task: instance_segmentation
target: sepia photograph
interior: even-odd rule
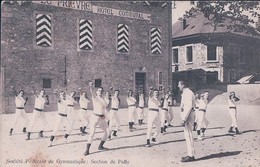
[[[178,1],[158,0],[140,1],[87,0],[1,0],[1,29],[0,132],[0,167],[210,167],[260,167],[260,1]]]

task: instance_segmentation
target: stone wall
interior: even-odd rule
[[[54,89],[64,90],[68,93],[73,90],[77,91],[80,86],[84,90],[88,89],[87,85],[88,81],[96,79],[102,79],[102,85],[106,90],[111,86],[121,90],[122,97],[125,97],[127,90],[131,89],[135,90],[135,72],[146,72],[146,92],[150,86],[158,87],[158,75],[161,70],[163,77],[163,85],[167,87],[170,81],[170,47],[169,28],[171,13],[170,7],[165,8],[153,6],[147,6],[140,3],[135,4],[128,2],[90,2],[94,5],[137,12],[147,13],[151,13],[151,21],[142,20],[97,14],[91,12],[38,4],[33,3],[27,6],[21,6],[15,3],[11,5],[3,4],[2,9],[2,29],[1,43],[2,51],[1,55],[2,60],[1,64],[2,74],[1,78],[2,84],[3,106],[5,107],[3,113],[7,113],[14,112],[13,96],[10,89],[12,85],[19,89],[24,89],[27,94],[30,98],[29,105],[33,108],[34,99],[31,95],[31,85],[34,85],[38,90],[42,88],[42,81],[44,78],[51,79],[51,88],[45,91],[52,96]],[[49,48],[36,46],[35,41],[36,24],[35,17],[37,13],[48,14],[52,17],[52,47]],[[77,47],[78,39],[78,19],[90,19],[93,23],[93,50],[89,51],[79,51]],[[128,53],[119,53],[117,50],[117,24],[128,24],[129,28],[130,49]],[[160,27],[162,30],[162,55],[152,55],[150,49],[150,31],[151,27]],[[52,104],[47,110],[56,110],[56,99],[52,97]],[[64,86],[65,76],[68,83]],[[66,75],[65,73],[65,56],[66,57]],[[125,107],[125,99],[121,102]]]

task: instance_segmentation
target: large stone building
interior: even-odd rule
[[[95,81],[95,86],[102,86],[106,90],[112,87],[121,90],[121,94],[124,98],[128,89],[132,89],[136,92],[141,91],[147,92],[150,86],[159,88],[161,86],[168,87],[171,83],[171,36],[171,4],[167,2],[103,2],[77,1],[36,1],[23,3],[11,2],[2,3],[1,12],[2,16],[1,21],[1,60],[1,83],[2,113],[9,113],[14,112],[14,97],[11,92],[11,86],[15,86],[18,89],[24,89],[28,96],[30,96],[27,110],[31,112],[34,103],[34,99],[31,95],[31,85],[33,85],[38,89],[44,88],[50,96],[51,104],[46,110],[52,110],[56,109],[56,99],[53,93],[54,89],[65,90],[69,91],[76,90],[81,87],[85,91],[88,87],[87,85],[90,80]],[[122,97],[122,104],[125,106],[125,99]]]
[[[177,82],[180,78],[186,78],[190,80],[195,88],[199,85],[221,83],[233,83],[243,76],[255,73],[260,71],[260,36],[254,36],[244,33],[239,33],[228,30],[226,26],[220,26],[216,29],[210,24],[208,19],[201,14],[197,14],[197,16],[181,20],[175,23],[172,27],[172,45],[173,53],[172,57],[173,87],[176,88]],[[230,24],[227,21],[226,25]]]

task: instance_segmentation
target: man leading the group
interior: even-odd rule
[[[87,145],[86,151],[84,154],[85,156],[89,154],[89,150],[93,139],[96,128],[97,125],[99,124],[101,128],[104,132],[104,134],[101,140],[101,142],[98,148],[98,150],[104,150],[108,149],[104,147],[103,146],[108,137],[108,126],[105,120],[105,111],[108,104],[105,101],[102,97],[103,89],[102,87],[98,87],[95,95],[92,89],[93,89],[93,84],[91,81],[90,86],[90,91],[92,96],[93,106],[93,114],[91,115],[90,122],[90,131],[88,140]]]
[[[181,125],[184,126],[184,134],[186,142],[188,156],[184,157],[183,157],[181,161],[184,162],[194,161],[195,160],[194,156],[195,152],[194,147],[194,142],[192,134],[193,125],[195,117],[194,109],[195,105],[195,97],[193,92],[187,87],[187,83],[186,82],[181,80],[178,84],[179,89],[182,91],[181,104],[181,117],[182,121]]]

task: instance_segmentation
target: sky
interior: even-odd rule
[[[173,1],[172,4],[172,24],[176,23],[178,20],[178,18],[182,17],[186,10],[187,12],[192,6],[191,4],[190,6],[190,1]],[[175,6],[174,4],[175,2]],[[193,6],[195,6],[194,4]]]
[[[176,23],[178,20],[178,18],[182,17],[186,10],[187,12],[190,8],[195,7],[196,7],[196,5],[192,5],[191,6],[190,1],[172,1],[172,24]],[[256,17],[252,19],[256,22],[258,21],[258,18],[257,19]],[[248,12],[244,12],[245,15],[249,15],[249,13]],[[254,27],[256,27],[256,24],[253,24],[249,23]],[[259,6],[260,8],[260,4],[259,2]],[[175,6],[174,4],[175,2]]]

